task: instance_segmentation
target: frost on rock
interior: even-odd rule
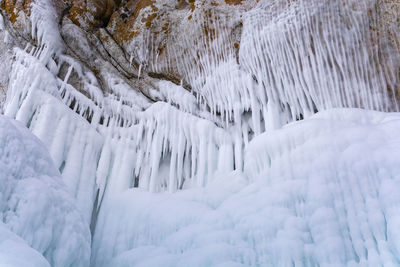
[[[75,200],[68,194],[65,186],[61,181],[59,174],[46,150],[41,142],[19,123],[2,116],[0,120],[0,216],[1,220],[0,229],[0,256],[0,263],[9,264],[23,264],[15,266],[26,266],[22,263],[30,262],[27,266],[85,266],[89,265],[90,249],[90,232],[75,204]],[[44,256],[49,264],[40,256]],[[5,253],[8,257],[3,257]]]
[[[251,141],[245,153],[245,171],[222,175],[208,184],[205,188],[193,188],[172,194],[166,193],[154,194],[138,189],[131,189],[114,196],[101,208],[95,233],[92,255],[92,266],[285,266],[398,266],[400,254],[399,210],[400,170],[399,115],[352,109],[339,109],[321,113],[303,121],[290,124],[282,129],[263,134]]]

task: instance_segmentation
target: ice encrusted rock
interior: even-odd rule
[[[244,175],[239,172],[221,176],[204,188],[192,188],[172,194],[167,193],[153,194],[137,189],[131,189],[114,196],[103,207],[100,213],[94,239],[92,255],[92,266],[304,266],[398,266],[400,257],[400,217],[398,212],[400,207],[400,145],[400,115],[353,109],[339,109],[320,113],[304,121],[290,124],[282,129],[261,135],[250,142],[246,152]]]
[[[90,255],[90,231],[82,216],[76,207],[75,201],[67,192],[66,187],[62,182],[60,175],[43,144],[20,123],[0,115],[0,216],[1,220],[0,229],[0,263],[9,264],[18,264],[15,266],[88,266]],[[41,254],[47,259],[48,263],[42,258]]]

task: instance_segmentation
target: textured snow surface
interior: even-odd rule
[[[48,261],[37,251],[33,249],[22,239],[15,234],[10,231],[1,221],[0,224],[0,267],[19,267],[23,266],[38,267],[50,267]]]
[[[166,193],[153,194],[139,189],[130,189],[112,197],[105,203],[100,212],[94,238],[92,256],[92,266],[290,266],[396,266],[400,265],[400,193],[400,136],[400,115],[353,109],[338,109],[320,113],[304,121],[289,124],[282,129],[261,135],[249,143],[245,159],[245,171],[222,175],[204,188],[192,188],[172,194]]]
[[[90,255],[90,232],[75,204],[75,200],[67,193],[66,186],[62,183],[60,175],[43,144],[20,123],[0,115],[0,220],[0,266],[88,266]],[[48,263],[44,260],[43,256],[47,259]]]

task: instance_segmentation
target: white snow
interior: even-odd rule
[[[33,39],[35,39],[40,46],[41,54],[41,58],[45,64],[49,61],[52,56],[60,54],[64,47],[64,44],[61,37],[60,33],[58,29],[58,17],[54,6],[54,2],[50,0],[36,0],[31,4],[31,9],[30,20],[32,24],[32,29],[31,34]]]
[[[90,255],[90,236],[89,227],[85,223],[83,217],[76,207],[75,201],[67,192],[66,187],[63,183],[60,176],[43,144],[35,137],[20,123],[0,115],[0,217],[1,221],[0,228],[0,255],[8,254],[6,258],[0,256],[0,265],[17,264],[32,262],[32,264],[16,266],[88,266]],[[46,265],[46,261],[39,255],[41,254],[46,258],[50,265]]]
[[[50,267],[50,266],[46,259],[37,251],[31,248],[25,241],[9,230],[7,228],[1,221],[0,224],[0,266],[5,267],[19,267],[23,266],[40,267]]]
[[[204,188],[192,188],[172,194],[166,193],[154,194],[138,189],[130,189],[113,196],[101,209],[93,243],[92,266],[292,266],[398,266],[400,258],[400,217],[398,213],[400,206],[400,137],[400,115],[353,109],[338,109],[316,115],[307,120],[290,124],[282,129],[261,135],[249,143],[245,159],[245,171],[222,175]]]

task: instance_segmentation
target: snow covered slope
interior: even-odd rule
[[[114,196],[103,208],[100,213],[93,243],[92,266],[287,266],[399,266],[400,262],[400,193],[400,115],[353,109],[337,109],[318,114],[306,120],[288,125],[282,129],[261,135],[250,142],[245,159],[245,171],[222,175],[204,188],[194,188],[172,194],[162,193],[156,195],[137,189],[131,189]]]
[[[90,255],[90,233],[88,225],[84,222],[83,217],[77,209],[74,198],[67,193],[66,186],[62,183],[60,175],[43,144],[20,123],[3,116],[0,116],[0,237],[0,266],[44,266],[63,267],[88,266]]]

